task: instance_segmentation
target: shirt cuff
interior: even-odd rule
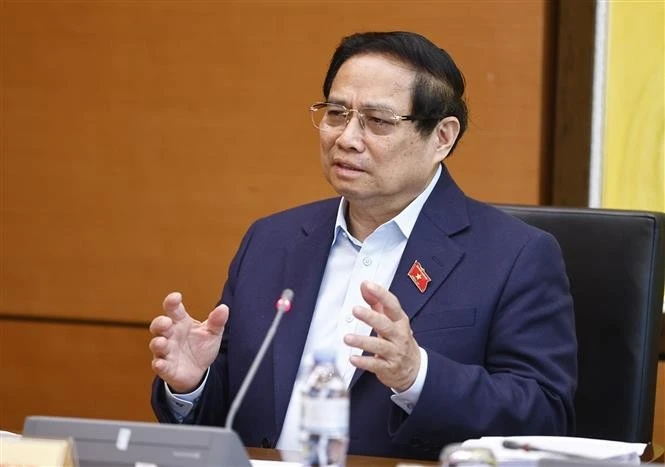
[[[205,386],[209,372],[209,368],[206,372],[202,382],[194,391],[184,394],[174,394],[169,388],[168,384],[164,383],[167,405],[171,412],[179,423],[182,423],[185,418],[197,404]]]
[[[428,364],[428,358],[427,353],[424,349],[419,347],[420,355],[420,365],[418,373],[414,382],[408,389],[402,392],[398,392],[391,388],[394,393],[391,397],[392,402],[399,406],[401,408],[408,414],[410,415],[418,400],[424,385]]]

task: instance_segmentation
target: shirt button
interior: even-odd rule
[[[367,257],[364,257],[362,261],[365,266],[370,266],[372,264],[372,260],[371,258],[366,256]]]
[[[352,322],[354,318],[353,315],[349,314],[348,314],[345,319],[347,323],[351,323]]]

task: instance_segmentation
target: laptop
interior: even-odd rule
[[[236,433],[228,429],[216,427],[109,420],[43,416],[28,416],[24,422],[23,437],[73,439],[79,467],[191,467],[251,467],[248,455]]]

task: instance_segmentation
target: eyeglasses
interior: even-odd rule
[[[384,136],[393,132],[400,121],[407,121],[428,120],[431,118],[425,117],[425,118],[408,115],[404,116],[398,115],[387,109],[383,109],[367,107],[356,109],[349,109],[342,105],[338,104],[323,102],[312,104],[309,109],[314,126],[322,131],[335,132],[339,132],[343,131],[350,121],[354,112],[357,115],[360,126],[364,129],[377,136]]]

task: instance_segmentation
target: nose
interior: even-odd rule
[[[356,111],[355,118],[350,114],[346,125],[337,138],[336,143],[337,145],[346,150],[354,150],[360,152],[364,151],[364,127],[361,116]]]

